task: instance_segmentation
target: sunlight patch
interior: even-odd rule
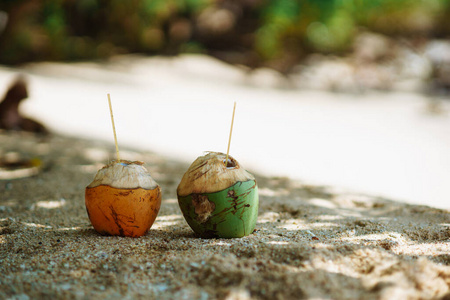
[[[313,198],[308,200],[307,201],[307,202],[315,206],[332,209],[338,208],[337,207],[335,204],[328,200],[317,198]]]
[[[164,229],[165,227],[172,226],[176,225],[181,218],[182,220],[182,216],[178,215],[169,215],[165,216],[162,216],[158,217],[152,227],[152,228],[157,229]]]
[[[336,223],[324,222],[319,222],[307,224],[304,224],[301,220],[297,220],[293,219],[295,220],[288,220],[283,224],[279,226],[277,226],[277,228],[290,230],[296,230],[317,229],[327,229],[342,226]]]
[[[80,230],[83,228],[81,227],[63,227],[61,228],[56,229],[59,231],[71,231]]]
[[[43,228],[50,229],[53,227],[49,226],[40,224],[33,223],[29,223],[25,222],[23,224],[30,227],[39,228]]]
[[[108,160],[109,156],[109,152],[103,149],[99,148],[88,148],[84,150],[84,157],[89,160],[95,162],[102,162]]]
[[[406,239],[399,233],[395,232],[384,232],[386,233],[381,233],[371,234],[356,236],[355,237],[354,232],[351,237],[342,237],[341,239],[345,241],[354,241],[356,240],[369,242],[388,241],[392,241],[398,243],[399,245],[407,243]]]
[[[178,200],[174,198],[169,199],[162,201],[165,203],[173,204],[178,203]]]
[[[258,217],[258,219],[257,223],[261,224],[263,223],[267,223],[276,221],[280,216],[280,214],[275,212],[267,212]]]
[[[342,219],[342,216],[336,215],[320,215],[316,217],[317,219],[326,221],[331,220],[338,220]]]
[[[182,218],[182,216],[178,215],[168,215],[166,216],[160,216],[158,217],[158,221],[170,221],[177,220]]]
[[[283,225],[276,227],[280,229],[293,230],[299,230],[301,229],[299,225],[295,224],[286,224],[284,225]]]
[[[395,252],[402,255],[434,255],[432,256],[447,255],[450,251],[450,245],[447,243],[444,242],[440,243],[428,243],[412,244],[408,244],[407,247],[398,247]]]
[[[259,195],[262,196],[272,197],[277,196],[288,195],[289,193],[289,191],[285,189],[282,189],[274,190],[264,187],[266,188],[259,188],[258,191]]]
[[[268,243],[266,244],[281,245],[286,245],[290,244],[286,241],[270,241],[265,243]]]
[[[231,243],[228,243],[223,241],[219,241],[214,243],[215,245],[226,246],[231,246]]]
[[[64,199],[60,199],[62,200],[43,201],[40,201],[35,204],[35,207],[41,208],[52,209],[59,208],[65,205],[66,204],[66,200]]]

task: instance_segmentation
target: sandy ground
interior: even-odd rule
[[[293,77],[290,82],[270,70],[257,70],[252,73],[205,56],[185,55],[173,58],[128,56],[115,58],[106,63],[39,63],[16,69],[0,67],[0,94],[17,74],[24,73],[29,80],[30,95],[21,108],[24,113],[46,124],[53,131],[61,134],[112,142],[112,134],[106,94],[111,92],[119,144],[146,151],[150,150],[189,164],[205,150],[226,152],[233,101],[238,101],[231,152],[250,168],[266,176],[284,176],[320,185],[330,185],[410,203],[450,209],[450,161],[448,154],[450,147],[450,103],[444,98],[432,97],[411,91],[340,93],[296,87],[303,80]],[[336,74],[331,64],[328,74],[314,79],[317,85],[324,84],[328,76],[336,80],[350,80],[352,74]]]
[[[114,157],[114,146],[97,141],[77,139],[59,136],[43,139],[27,134],[8,134],[0,131],[1,157],[11,160],[38,158],[42,163],[37,175],[15,179],[7,178],[30,175],[25,169],[22,173],[0,168],[0,239],[0,299],[134,299],[138,298],[157,299],[450,299],[450,216],[448,211],[425,206],[411,205],[383,198],[351,193],[325,186],[316,186],[282,177],[268,177],[256,175],[260,191],[260,208],[256,231],[248,237],[237,239],[200,239],[195,236],[181,215],[176,198],[176,188],[188,164],[171,160],[149,152],[122,149],[122,159],[142,160],[163,190],[163,201],[160,213],[149,233],[141,238],[108,237],[97,234],[91,226],[85,210],[84,191],[98,169]],[[235,156],[245,168],[245,162]]]

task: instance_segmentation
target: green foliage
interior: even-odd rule
[[[0,10],[8,13],[8,25],[0,34],[0,63],[13,64],[36,60],[69,60],[102,58],[118,53],[138,52],[151,54],[178,53],[182,51],[197,52],[212,50],[228,51],[233,50],[255,53],[260,61],[269,61],[297,53],[314,51],[339,53],[348,49],[355,34],[360,27],[391,35],[413,35],[420,34],[426,36],[438,35],[443,36],[450,34],[450,0],[261,0],[257,1],[171,0],[58,0],[22,1],[2,0],[0,4]],[[221,35],[214,36],[214,30],[206,31],[199,27],[198,18],[209,8],[228,9],[235,16],[231,20],[234,27]],[[211,17],[218,24],[210,26],[219,26],[220,19]]]
[[[330,52],[339,52],[348,48],[353,37],[358,28],[363,26],[375,31],[382,32],[386,34],[410,34],[423,32],[428,34],[439,28],[441,21],[447,17],[450,5],[450,0],[431,0],[427,1],[407,0],[273,0],[268,3],[261,13],[262,25],[257,31],[255,47],[262,56],[268,59],[282,55],[285,51],[283,41],[293,36],[300,40],[303,48],[313,51]]]

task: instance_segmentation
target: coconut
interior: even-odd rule
[[[95,230],[102,235],[114,235],[134,237],[138,237],[146,234],[154,222],[161,206],[161,190],[159,186],[153,179],[147,169],[143,166],[143,162],[134,162],[121,160],[112,162],[98,171],[92,183],[86,187],[85,196],[85,202],[88,215],[91,222]]]
[[[243,169],[233,157],[229,156],[229,161],[225,162],[226,154],[215,152],[208,152],[206,155],[199,157],[193,162],[184,175],[177,189],[178,203],[185,219],[194,232],[205,238],[217,237],[224,238],[236,238],[246,236],[253,232],[256,224],[259,204],[256,181],[253,175]]]

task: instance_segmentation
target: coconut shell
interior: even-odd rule
[[[237,238],[251,234],[255,227],[257,219],[259,202],[256,181],[252,175],[243,169],[235,159],[229,156],[228,168],[224,163],[226,156],[222,153],[211,152],[206,155],[196,159],[184,175],[177,189],[177,193],[179,205],[185,219],[194,232],[205,238],[217,237],[224,238]]]
[[[138,237],[146,234],[154,222],[161,206],[161,189],[151,177],[147,170],[138,162],[121,161],[120,163],[114,162],[103,168],[99,171],[91,184],[86,188],[85,195],[85,202],[88,215],[91,222],[95,230],[103,235],[114,235],[134,237]]]
[[[146,234],[154,222],[160,209],[161,201],[161,191],[159,186],[152,190],[147,190],[142,188],[132,189],[119,189],[104,185],[91,188],[86,188],[85,197],[85,202],[88,215],[91,222],[95,230],[102,235],[114,235],[134,237],[138,237]]]

